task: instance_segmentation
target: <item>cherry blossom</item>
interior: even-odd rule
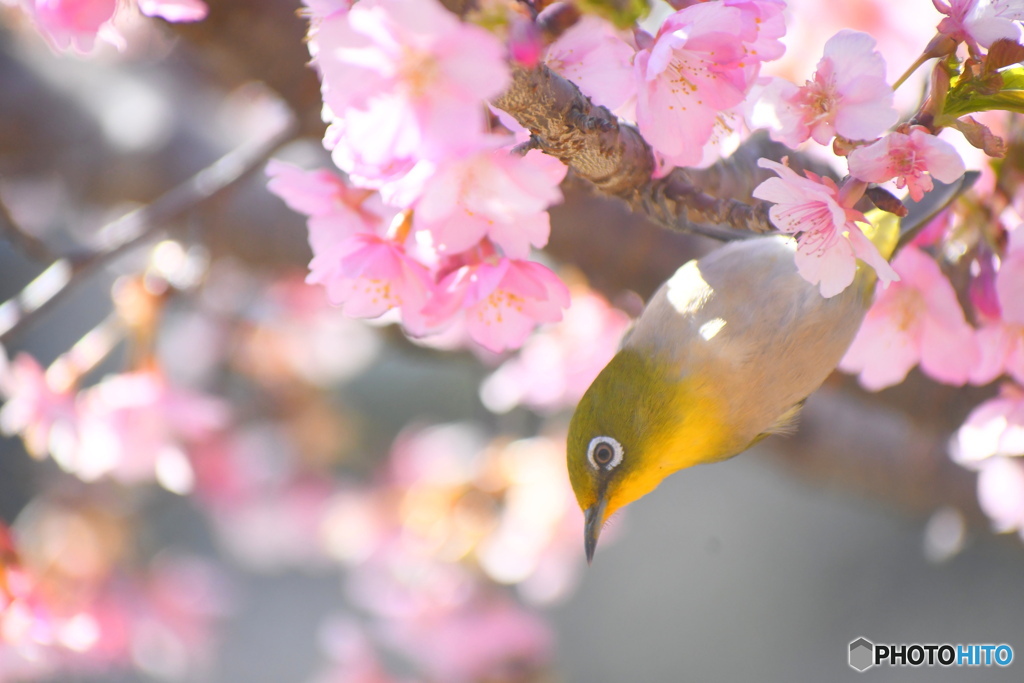
[[[463,266],[450,273],[439,282],[434,298],[423,311],[428,323],[439,327],[450,321],[460,310],[464,311],[464,321],[469,336],[484,347],[495,352],[519,346],[538,323],[553,322],[561,319],[563,309],[569,305],[569,291],[554,273],[541,264],[530,261],[499,258]]]
[[[636,95],[632,62],[635,50],[619,36],[615,29],[605,21],[594,15],[585,15],[548,47],[544,59],[548,67],[572,81],[597,104],[615,111]]]
[[[83,54],[92,52],[97,36],[120,48],[124,42],[114,25],[117,13],[123,10],[116,0],[23,0],[22,5],[35,21],[41,33],[55,50],[61,51],[70,49]],[[146,16],[159,17],[171,22],[193,22],[205,18],[209,8],[200,0],[137,0],[137,8]]]
[[[649,46],[639,51],[634,58],[634,71],[638,89],[635,119],[644,138],[672,165],[691,165],[701,160],[701,151],[713,131],[720,112],[734,107],[742,102],[756,76],[761,57],[748,53],[748,46],[759,39],[755,22],[748,23],[742,8],[710,2],[690,6],[669,16]]]
[[[208,13],[208,8],[202,0],[137,0],[141,12],[146,16],[159,17],[171,22],[192,22],[204,19]]]
[[[993,457],[979,465],[977,488],[978,504],[990,519],[994,530],[998,532],[1007,532],[1015,530],[1024,538],[1024,462],[1019,458]]]
[[[55,387],[37,361],[26,353],[19,353],[12,362],[8,362],[5,354],[0,348],[0,393],[6,401],[0,411],[0,428],[6,434],[18,434],[22,436],[27,450],[34,456],[41,457],[48,453],[54,441],[70,437],[74,430],[74,392],[71,386]]]
[[[27,4],[27,8],[34,18],[42,34],[56,51],[71,49],[81,53],[88,53],[93,49],[96,37],[102,27],[107,26],[114,16],[117,6],[117,0],[36,0]]]
[[[809,138],[822,145],[827,144],[837,135],[852,140],[873,140],[897,121],[898,115],[893,105],[893,92],[886,82],[886,67],[884,59],[875,49],[875,40],[867,34],[844,29],[828,40],[824,48],[824,53],[811,79],[800,87],[781,79],[773,79],[764,89],[750,117],[752,127],[768,127],[773,139],[794,148]]]
[[[1016,22],[1024,20],[1024,4],[1019,0],[951,0],[947,3],[942,0],[931,0],[937,11],[947,16],[938,24],[938,31],[958,41],[964,41],[975,50],[977,46],[988,47],[997,40],[1004,39],[1019,40],[1021,33],[1020,27]]]
[[[978,330],[977,337],[981,354],[979,362],[972,372],[971,382],[984,385],[1005,373],[1020,382],[1024,382],[1024,306],[1021,295],[1024,285],[1024,225],[1010,231],[1007,250],[992,281],[992,276],[982,271],[979,279],[987,277],[990,282],[982,290],[987,306],[981,311],[986,313],[982,327]]]
[[[801,276],[809,282],[818,285],[822,295],[828,298],[837,295],[853,282],[858,257],[875,271],[883,285],[899,279],[898,275],[859,228],[856,222],[867,222],[866,217],[851,207],[857,198],[851,194],[844,198],[834,181],[806,171],[806,177],[801,177],[785,165],[762,158],[758,165],[776,172],[779,177],[766,180],[755,189],[753,196],[774,203],[768,212],[772,223],[783,232],[797,235],[796,265]]]
[[[524,18],[519,18],[513,21],[509,30],[508,47],[510,57],[518,64],[528,69],[536,68],[540,62],[544,52],[544,41],[541,31],[535,22]]]
[[[952,183],[965,172],[964,162],[954,147],[918,125],[910,129],[909,134],[894,132],[869,145],[853,150],[848,157],[851,176],[867,182],[881,183],[895,178],[897,188],[907,188],[912,201],[920,201],[933,187],[932,176],[944,183]]]
[[[209,438],[215,431],[224,427],[228,418],[228,409],[222,402],[207,395],[172,387],[160,373],[151,370],[111,376],[81,392],[76,401],[77,425],[77,443],[54,451],[53,456],[63,468],[90,482],[107,474],[127,484],[156,480],[171,491],[189,493],[194,482],[194,474],[184,448],[187,444]]]
[[[546,663],[552,655],[553,635],[550,628],[541,618],[506,599],[494,598],[479,598],[460,605],[455,609],[428,610],[416,618],[390,622],[387,626],[386,635],[395,648],[418,663],[429,679],[454,683],[467,683],[489,679],[514,661],[521,666],[536,667]]]
[[[531,246],[539,248],[547,244],[551,223],[546,210],[551,204],[561,201],[562,196],[558,186],[566,172],[566,165],[536,149],[521,157],[503,148],[443,163],[430,175],[415,206],[414,228],[429,232],[433,243],[441,254],[459,253],[473,247],[486,237],[502,248],[506,255],[513,258],[527,258]]]
[[[386,669],[365,628],[349,616],[340,616],[329,620],[321,627],[319,641],[331,660],[331,666],[323,673],[315,678],[312,683],[414,683],[411,679],[394,677]]]
[[[403,323],[410,332],[417,333],[422,332],[418,314],[432,293],[433,281],[426,268],[406,253],[405,247],[392,239],[367,233],[360,233],[330,244],[322,244],[311,234],[311,245],[315,250],[306,282],[324,285],[331,302],[342,307],[347,316],[362,318],[376,318],[393,309],[397,309],[403,314]]]
[[[268,189],[280,197],[293,210],[308,216],[309,237],[314,253],[327,250],[340,241],[359,232],[382,233],[387,228],[397,211],[385,205],[378,194],[370,190],[354,187],[331,170],[323,169],[308,171],[274,158],[267,164]]]
[[[735,7],[741,10],[747,51],[750,60],[745,67],[752,71],[751,77],[757,76],[759,62],[772,61],[780,58],[784,55],[786,47],[780,40],[786,33],[786,20],[783,12],[786,6],[785,0],[723,0],[723,4],[728,7]],[[756,38],[750,41],[749,37],[755,34]]]
[[[952,444],[952,456],[962,464],[969,465],[994,456],[1024,456],[1024,389],[1012,383],[1007,383],[1001,387],[999,395],[982,403],[973,410],[958,431]]]
[[[912,367],[919,363],[926,374],[943,383],[961,385],[965,383],[977,361],[978,353],[973,330],[967,323],[952,286],[933,258],[916,247],[908,246],[899,253],[891,264],[901,279],[877,293],[876,298],[851,346],[840,364],[842,371],[859,374],[860,383],[867,389],[874,391],[900,383]]]
[[[346,171],[357,161],[363,176],[371,178],[375,168],[384,171],[424,158],[439,160],[473,148],[484,131],[484,101],[500,93],[509,80],[502,44],[488,31],[463,23],[434,0],[362,0],[337,21],[323,22],[317,30],[315,59],[322,76],[322,93],[337,128],[326,141],[342,151],[334,160]]]
[[[996,531],[1003,532],[1017,529],[1024,535],[1024,462],[1021,457],[1024,453],[1024,388],[1010,382],[1002,386],[999,396],[982,403],[971,412],[952,440],[950,451],[953,459],[964,466],[978,471],[978,501],[983,511],[989,516]]]

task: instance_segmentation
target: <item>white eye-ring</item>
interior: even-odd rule
[[[623,458],[624,453],[622,445],[615,439],[609,436],[596,436],[589,443],[587,456],[591,466],[597,469],[610,470],[620,464]]]

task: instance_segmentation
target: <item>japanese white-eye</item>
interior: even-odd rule
[[[875,283],[874,271],[860,262],[853,285],[829,299],[797,273],[794,260],[795,241],[789,236],[768,236],[733,242],[683,266],[655,293],[616,354],[584,394],[569,424],[567,460],[570,480],[585,518],[585,551],[591,562],[601,528],[612,513],[652,491],[666,476],[692,465],[730,459],[767,435],[791,429],[804,400],[819,387],[838,364],[855,335],[872,300]],[[974,180],[969,176],[928,196],[903,220],[875,211],[867,234],[886,258]]]

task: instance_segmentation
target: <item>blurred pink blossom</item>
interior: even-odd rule
[[[145,16],[159,17],[171,22],[192,22],[204,19],[207,15],[209,10],[206,4],[201,0],[137,0],[141,11]]]
[[[321,628],[320,641],[330,658],[332,666],[314,679],[312,683],[411,683],[410,680],[393,676],[385,668],[375,646],[364,628],[352,619],[347,617],[339,617],[329,621]]]
[[[751,58],[746,67],[751,73],[751,77],[756,77],[759,70],[757,65],[761,62],[774,61],[785,55],[786,46],[780,39],[786,35],[787,28],[784,13],[786,6],[786,0],[723,0],[724,6],[739,8],[742,13],[741,17],[744,24],[744,37],[747,53]]]
[[[36,23],[40,32],[54,50],[61,51],[70,49],[82,54],[92,52],[97,36],[120,48],[124,41],[114,26],[116,15],[125,8],[115,0],[22,0],[22,5]],[[171,22],[191,22],[204,19],[209,9],[202,0],[136,0],[139,11],[147,16],[159,17]]]
[[[1007,382],[997,397],[983,402],[972,411],[958,431],[952,443],[951,451],[954,459],[960,463],[972,467],[985,459],[1000,456],[1024,456],[1024,388]]]
[[[74,407],[74,393],[71,387],[55,388],[38,362],[28,354],[19,353],[12,362],[8,362],[5,354],[0,348],[0,393],[6,401],[0,411],[0,428],[7,435],[17,434],[21,436],[29,453],[36,457],[43,457],[49,452],[53,441],[72,436],[75,422]]]
[[[472,683],[476,681],[501,679],[505,672],[525,667],[528,671],[546,665],[552,656],[554,637],[550,627],[538,616],[506,599],[480,597],[452,609],[424,613],[417,618],[387,623],[384,630],[388,643],[418,664],[429,679],[451,683]]]
[[[893,105],[893,92],[886,82],[886,67],[884,59],[875,49],[876,42],[869,34],[844,29],[828,40],[824,47],[824,53],[811,79],[801,87],[781,79],[774,79],[765,87],[751,115],[751,126],[769,128],[773,139],[794,148],[809,138],[823,145],[829,143],[836,135],[853,140],[873,140],[897,121],[898,114]]]
[[[126,483],[136,483],[155,479],[167,489],[180,493],[189,493],[194,483],[194,474],[185,450],[187,445],[210,437],[227,424],[229,413],[226,404],[210,396],[170,386],[166,379],[157,371],[142,371],[111,376],[79,393],[76,403],[77,423],[77,443],[53,452],[53,456],[64,469],[89,482],[107,475]]]
[[[971,278],[968,290],[968,296],[979,322],[997,322],[1001,317],[1001,309],[996,288],[996,280],[1000,261],[988,247],[980,247],[971,267]]]
[[[854,150],[848,156],[850,175],[867,182],[882,183],[895,178],[898,189],[906,187],[912,200],[919,201],[933,188],[932,176],[944,183],[952,183],[964,173],[965,169],[963,161],[954,147],[946,141],[940,139],[920,126],[914,126],[908,134],[893,132],[874,143]]]
[[[481,394],[485,404],[493,411],[505,412],[518,405],[525,405],[535,410],[554,411],[575,405],[600,371],[614,355],[631,319],[622,311],[609,305],[605,299],[596,293],[582,287],[572,289],[572,305],[561,322],[542,328],[528,339],[518,354],[504,363],[481,385]]]
[[[877,293],[875,300],[851,346],[840,364],[841,369],[850,373],[859,373],[860,383],[869,390],[876,391],[902,382],[911,368],[919,362],[923,371],[935,380],[948,384],[961,385],[966,382],[973,367],[977,364],[978,352],[973,329],[966,321],[954,289],[933,258],[914,246],[907,246],[897,255],[892,264],[901,279]]]
[[[313,40],[316,29],[323,20],[337,18],[347,12],[351,7],[353,0],[303,0],[303,4],[308,8],[312,16],[309,39]]]
[[[1017,531],[1024,539],[1024,462],[1019,458],[993,457],[980,464],[977,485],[977,492],[979,505],[991,521],[995,531],[1000,532]]]
[[[337,21],[324,22],[316,32],[316,62],[321,72],[323,99],[339,126],[326,141],[343,152],[334,159],[347,172],[357,165],[360,174],[372,179],[376,168],[382,174],[422,158],[440,160],[472,150],[485,130],[482,102],[502,92],[509,79],[504,46],[490,32],[462,22],[435,0],[362,0]]]
[[[93,48],[99,30],[112,20],[117,9],[117,0],[27,0],[27,9],[34,18],[42,34],[55,50],[66,50],[70,48],[80,53],[89,53]]]
[[[276,484],[264,483],[244,495],[214,501],[211,508],[213,527],[222,545],[239,562],[252,570],[269,572],[291,567],[313,568],[325,566],[329,559],[322,540],[322,527],[333,493],[333,488],[329,482],[312,479],[294,479]]]
[[[979,286],[985,287],[989,296],[984,323],[977,333],[978,342],[981,354],[980,361],[972,372],[971,381],[978,384],[985,384],[1004,374],[1008,374],[1020,383],[1024,383],[1024,284],[1024,224],[1009,232],[1008,247],[991,282],[992,274],[980,271],[978,278],[987,278],[988,282],[982,282]],[[993,289],[997,305],[993,306],[990,300]]]
[[[583,519],[566,473],[564,438],[535,437],[515,441],[500,449],[492,449],[491,462],[504,473],[508,486],[504,494],[500,517],[476,547],[476,556],[482,570],[494,582],[515,586],[519,595],[532,604],[550,604],[566,598],[576,585],[584,566],[579,551],[579,532]]]
[[[1004,39],[1018,40],[1021,34],[1020,27],[1015,22],[1024,20],[1024,3],[1019,0],[951,0],[947,3],[942,0],[932,0],[934,7],[945,16],[938,25],[938,31],[959,41],[964,41],[974,50],[979,46],[988,47],[997,40]]]
[[[595,15],[586,14],[547,48],[544,60],[548,67],[576,84],[580,90],[597,104],[615,111],[636,95],[637,86],[634,80],[632,63],[635,49],[621,38],[612,25]]]
[[[670,164],[684,166],[701,162],[703,148],[713,132],[720,113],[741,103],[757,75],[763,56],[753,54],[750,46],[765,38],[758,31],[759,23],[748,15],[752,8],[772,7],[774,3],[751,3],[729,6],[717,3],[704,3],[688,7],[669,16],[651,43],[635,54],[634,71],[638,91],[636,102],[635,119],[641,132],[654,149]]]
[[[528,69],[536,68],[539,64],[544,51],[544,40],[536,22],[523,18],[513,19],[509,30],[508,47],[510,57],[518,64]]]
[[[25,522],[24,566],[13,553],[0,547],[0,680],[56,680],[105,674],[134,667],[154,677],[179,680],[201,677],[213,644],[212,622],[226,614],[225,585],[217,569],[198,558],[162,554],[152,565],[129,574],[116,571],[118,544],[117,531],[106,527],[95,510],[67,508],[40,500],[19,518],[19,527]]]
[[[753,197],[774,203],[769,212],[772,223],[783,232],[797,235],[796,265],[800,275],[810,283],[819,285],[822,296],[831,297],[840,293],[853,282],[858,257],[876,272],[883,286],[900,278],[859,228],[856,222],[867,222],[866,218],[852,207],[858,196],[843,197],[834,180],[820,177],[808,171],[802,178],[786,165],[762,158],[758,165],[776,172],[779,177],[766,180],[754,190]]]
[[[541,264],[532,261],[491,258],[474,264],[462,266],[445,277],[438,283],[435,295],[423,311],[428,325],[435,327],[445,326],[461,311],[469,337],[487,349],[496,352],[520,346],[537,324],[558,321],[562,316],[562,310],[569,306],[569,291],[556,274]]]

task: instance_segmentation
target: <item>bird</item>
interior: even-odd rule
[[[567,467],[571,484],[584,517],[584,544],[587,561],[591,564],[602,527],[611,514],[653,491],[665,477],[690,466],[730,459],[769,435],[791,433],[803,403],[835,369],[856,334],[872,300],[876,278],[873,270],[861,262],[852,285],[829,299],[798,274],[793,257],[798,243],[790,236],[772,235],[733,241],[680,267],[654,294],[613,357],[582,396],[570,420],[567,439]],[[903,219],[875,210],[869,237],[888,259],[978,177],[969,173],[951,185],[940,184],[919,203],[908,202],[908,213]]]

